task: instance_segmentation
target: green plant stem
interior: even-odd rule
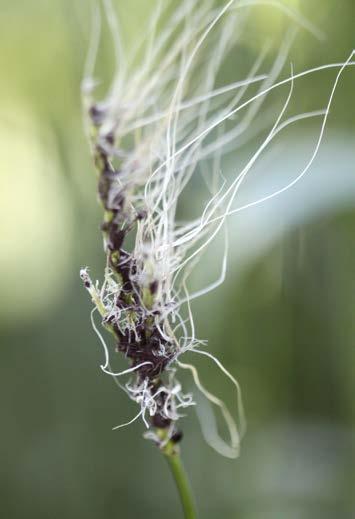
[[[168,463],[178,490],[184,514],[185,519],[196,519],[197,517],[194,499],[192,493],[190,483],[187,475],[183,466],[181,458],[175,445],[171,442],[169,442],[162,451]]]

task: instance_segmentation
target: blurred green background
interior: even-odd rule
[[[166,464],[153,445],[142,439],[142,423],[112,433],[111,427],[134,416],[135,408],[100,370],[101,349],[89,323],[90,302],[78,276],[79,268],[88,264],[98,278],[104,262],[99,231],[100,213],[95,194],[95,176],[82,126],[80,84],[90,29],[90,2],[83,0],[0,0],[0,135],[1,187],[0,412],[0,518],[71,519],[181,517],[177,496]],[[355,226],[355,71],[352,67],[342,75],[320,153],[304,181],[283,197],[230,219],[231,247],[228,276],[224,286],[194,305],[198,336],[209,341],[209,347],[238,379],[243,391],[249,426],[238,461],[222,459],[204,443],[193,408],[182,422],[184,431],[183,454],[196,494],[201,518],[248,519],[355,518],[354,390]],[[324,31],[328,38],[321,43],[301,30],[290,55],[296,71],[330,62],[344,61],[354,46],[355,3],[351,0],[288,1]],[[265,194],[291,177],[308,161],[319,129],[319,120],[296,126],[284,135],[256,167],[249,192]],[[253,8],[249,33],[241,41],[237,59],[246,66],[252,62],[264,38],[274,38],[270,64],[289,21],[268,7]],[[337,70],[332,69],[297,83],[293,108],[298,111],[324,108]],[[154,0],[116,0],[124,35],[129,45],[145,27],[147,15],[154,7]],[[233,406],[232,388],[208,362],[198,364],[207,385]],[[100,65],[103,78],[110,78],[112,52],[106,39]],[[243,78],[233,63],[225,68],[220,82]],[[254,143],[228,161],[231,170],[240,167]],[[213,264],[206,257],[200,269],[200,279],[213,279]]]

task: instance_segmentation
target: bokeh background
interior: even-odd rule
[[[142,439],[142,423],[112,433],[111,427],[132,417],[136,409],[100,370],[101,349],[89,323],[90,303],[77,273],[86,264],[98,278],[104,262],[99,232],[100,214],[95,195],[95,176],[82,126],[80,84],[90,30],[90,1],[78,0],[0,0],[0,184],[1,188],[0,299],[0,516],[5,519],[35,519],[164,518],[176,519],[182,516],[173,483],[164,460],[153,445]],[[184,431],[183,454],[194,487],[201,518],[250,519],[355,518],[354,394],[355,222],[355,69],[349,68],[342,76],[319,155],[304,181],[281,198],[230,219],[231,246],[228,275],[224,286],[194,305],[198,336],[209,340],[209,347],[228,367],[241,384],[249,424],[240,459],[233,461],[221,458],[204,443],[193,409],[182,423]],[[354,45],[354,0],[287,0],[328,35],[322,43],[301,30],[289,55],[296,71],[330,62],[345,61]],[[243,196],[249,199],[285,183],[308,161],[319,130],[319,121],[313,121],[290,128],[259,163]],[[270,65],[289,21],[268,7],[253,8],[248,34],[243,36],[237,53],[241,69],[251,63],[264,39],[273,38]],[[292,107],[296,111],[324,108],[337,70],[332,69],[298,82]],[[129,46],[143,29],[155,0],[116,0],[125,40]],[[209,362],[201,360],[199,367],[209,387],[234,406],[233,390]],[[100,71],[105,81],[112,71],[112,49],[104,34]],[[251,142],[238,154],[231,154],[225,168],[235,172],[256,143]],[[198,274],[200,281],[214,279],[213,254],[205,258]],[[219,79],[221,83],[243,77],[231,62]],[[198,194],[198,185],[191,187],[191,203]],[[263,111],[258,118],[263,126]]]

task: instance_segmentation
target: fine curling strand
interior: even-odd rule
[[[87,268],[81,269],[80,276],[95,305],[90,318],[104,350],[103,372],[111,377],[140,408],[134,419],[113,428],[118,429],[141,418],[148,430],[146,436],[162,446],[169,440],[178,441],[181,437],[176,424],[186,408],[195,405],[193,395],[185,392],[177,378],[178,368],[190,371],[198,389],[221,413],[229,433],[229,442],[219,438],[216,427],[203,428],[205,439],[221,454],[232,458],[238,456],[245,423],[239,383],[217,358],[203,349],[205,342],[196,338],[191,302],[223,284],[227,267],[228,241],[226,218],[232,214],[270,199],[293,186],[309,169],[319,149],[336,86],[345,67],[353,64],[353,52],[346,62],[327,65],[297,74],[292,71],[288,78],[277,81],[299,26],[320,37],[319,31],[295,12],[277,1],[231,1],[217,9],[214,0],[199,2],[184,0],[173,9],[173,2],[158,2],[145,35],[128,58],[120,38],[119,24],[110,0],[103,0],[103,8],[112,36],[116,59],[115,77],[104,99],[98,102],[94,97],[95,87],[94,71],[100,40],[101,10],[94,11],[94,28],[82,86],[87,131],[98,176],[98,195],[104,211],[102,230],[107,261],[102,284],[92,281]],[[240,207],[234,207],[240,188],[255,162],[280,131],[300,120],[319,116],[322,121],[318,140],[311,158],[299,176],[283,188]],[[279,9],[290,18],[292,27],[286,35],[270,71],[261,73],[268,47],[263,48],[247,76],[221,88],[215,84],[219,69],[228,55],[235,49],[249,15],[258,3]],[[287,83],[289,88],[285,101],[263,142],[239,174],[230,183],[221,176],[221,162],[223,153],[239,146],[254,134],[253,124],[267,94]],[[327,68],[336,68],[337,75],[326,108],[284,119],[292,95],[295,79]],[[237,413],[231,413],[220,398],[210,393],[201,382],[195,366],[181,361],[181,355],[194,351],[212,360],[233,384],[236,391]],[[224,230],[224,250],[218,279],[192,293],[188,289],[189,278],[209,245]],[[177,217],[180,202],[196,177],[201,178],[208,197],[198,216],[182,223]],[[121,372],[111,368],[110,348],[95,321],[95,312],[99,314],[102,327],[113,335],[117,350],[130,362]]]

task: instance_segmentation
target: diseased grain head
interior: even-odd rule
[[[81,278],[93,301],[92,324],[104,348],[105,360],[101,366],[140,408],[137,415],[124,426],[141,417],[148,430],[146,436],[161,445],[170,440],[179,441],[181,436],[177,423],[185,408],[194,405],[193,395],[184,391],[177,377],[178,369],[190,370],[197,387],[211,403],[219,408],[229,430],[229,440],[225,441],[208,428],[204,430],[205,438],[218,452],[229,457],[238,456],[240,439],[246,427],[239,386],[236,380],[214,355],[202,348],[206,344],[196,337],[191,302],[223,283],[227,266],[228,238],[225,224],[228,216],[277,196],[299,181],[309,169],[319,149],[333,96],[340,75],[347,65],[353,64],[351,55],[346,63],[333,64],[296,74],[292,70],[288,78],[277,81],[296,33],[295,24],[320,35],[310,23],[278,1],[230,1],[220,8],[213,0],[177,2],[159,3],[133,55],[128,54],[119,38],[118,22],[110,0],[104,0],[104,8],[113,37],[117,59],[115,77],[104,100],[95,99],[94,64],[100,37],[99,22],[94,31],[83,83],[83,97],[87,131],[98,176],[98,196],[104,212],[102,227],[107,262],[102,284],[92,281],[87,268],[81,269]],[[308,117],[320,117],[322,122],[318,140],[311,158],[297,178],[281,189],[243,206],[235,206],[240,188],[255,162],[278,133],[289,125]],[[251,7],[257,4],[266,4],[283,10],[293,21],[270,71],[261,72],[268,48],[262,48],[247,77],[237,78],[232,84],[217,86],[218,72],[229,53],[235,52]],[[283,85],[290,85],[283,104],[271,123],[266,138],[238,174],[230,180],[224,180],[221,171],[221,155],[248,139],[248,131],[261,110],[266,94]],[[295,79],[330,66],[339,70],[325,109],[285,118]],[[232,383],[236,391],[238,418],[236,422],[223,402],[204,387],[194,366],[180,360],[187,351],[209,357]],[[221,231],[225,236],[219,279],[193,293],[189,291],[189,277],[212,241]],[[188,222],[178,220],[179,204],[197,175],[209,194],[197,217]],[[120,352],[129,362],[129,368],[117,373],[111,369],[111,350],[95,322],[94,312],[99,312],[102,327],[113,335],[116,352]],[[99,21],[99,10],[94,18]]]

